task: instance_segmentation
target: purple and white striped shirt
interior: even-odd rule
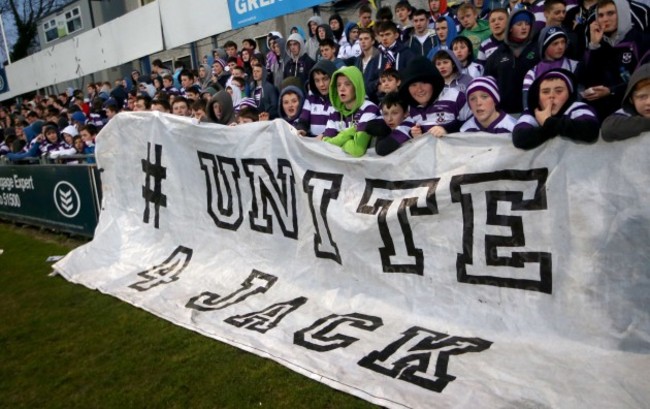
[[[368,122],[379,117],[379,109],[374,103],[366,99],[361,106],[350,116],[345,117],[339,112],[333,109],[332,110],[325,129],[323,135],[327,137],[335,137],[339,132],[354,126],[357,132],[365,131]]]
[[[459,122],[464,121],[469,117],[471,113],[467,107],[465,95],[457,89],[451,88],[445,88],[437,100],[432,104],[425,106],[409,106],[409,116],[398,126],[391,133],[391,137],[401,144],[412,138],[410,131],[413,126],[420,125],[423,134],[435,126],[442,126],[449,132],[453,132],[459,128]]]
[[[575,74],[578,65],[578,61],[572,60],[565,57],[559,60],[549,61],[543,61],[539,63],[534,67],[527,72],[524,78],[523,83],[523,90],[525,91],[529,90],[530,87],[536,78],[542,74],[552,69],[560,68],[568,70]]]
[[[490,36],[490,37],[483,41],[480,46],[476,62],[484,66],[488,58],[499,46],[504,41],[497,40],[494,36]]]
[[[511,133],[517,122],[515,118],[502,111],[494,121],[485,128],[473,117],[466,121],[461,128],[459,132],[485,132],[494,134],[501,133]]]
[[[562,116],[568,117],[573,120],[586,120],[599,122],[594,110],[588,105],[582,102],[574,102],[565,112]],[[534,114],[527,110],[521,116],[518,120],[513,130],[522,129],[527,129],[540,127],[540,124],[538,123]]]
[[[300,116],[300,120],[305,123],[309,124],[309,135],[316,136],[323,134],[326,128],[330,114],[334,112],[334,110],[328,98],[321,96],[316,96],[311,91],[305,100],[302,111]]]

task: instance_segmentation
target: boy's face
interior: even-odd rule
[[[172,86],[172,80],[167,78],[163,78],[163,86],[166,88],[168,88]]]
[[[217,75],[220,75],[223,71],[223,67],[218,63],[213,63],[212,67],[213,69],[213,73]]]
[[[173,106],[172,110],[174,115],[182,116],[184,117],[188,116],[189,111],[188,106],[185,102],[178,102],[173,105]]]
[[[80,132],[81,139],[86,143],[92,143],[93,141],[93,136],[85,129]]]
[[[246,117],[239,117],[238,120],[238,124],[243,124],[250,123],[254,122],[253,119]]]
[[[314,35],[316,34],[316,30],[318,26],[318,24],[317,23],[312,21],[313,22],[309,22],[309,29],[312,35]]]
[[[433,88],[432,84],[424,82],[418,81],[413,83],[409,85],[409,92],[412,98],[420,105],[424,105],[428,104],[433,95]]]
[[[469,49],[465,43],[462,42],[458,42],[453,44],[453,51],[454,55],[458,58],[461,63],[465,63],[467,60],[469,56]]]
[[[468,100],[471,111],[478,122],[482,124],[488,124],[494,115],[497,112],[495,103],[492,97],[488,93],[479,90],[470,94]]]
[[[466,9],[457,15],[462,27],[466,29],[471,29],[475,27],[477,23],[477,16],[476,12],[472,9]]]
[[[107,109],[106,111],[106,115],[109,120],[113,118],[116,114],[117,112],[111,109]]]
[[[216,118],[220,119],[221,117],[221,108],[219,103],[214,103],[213,106],[213,114],[214,114]]]
[[[429,0],[429,7],[432,13],[438,13],[440,9],[440,0]]]
[[[566,50],[566,38],[558,38],[551,43],[546,49],[545,54],[546,59],[551,60],[557,60],[563,57]]]
[[[359,33],[359,29],[357,28],[353,28],[349,31],[348,40],[349,41],[351,45],[352,44],[358,39]]]
[[[351,81],[347,77],[343,75],[339,75],[336,79],[337,93],[340,100],[347,108],[353,105],[356,99],[356,95],[354,87]]]
[[[225,48],[225,50],[228,57],[237,57],[237,48],[233,46],[230,46]]]
[[[146,108],[145,101],[141,99],[137,99],[135,102],[134,107],[134,111],[144,111],[148,110]]]
[[[632,95],[632,101],[636,111],[645,118],[650,118],[650,83],[647,83],[646,85],[634,91]]]
[[[490,14],[489,21],[489,26],[491,31],[495,36],[499,36],[503,34],[505,30],[507,23],[507,18],[508,18],[507,14],[500,12],[494,12]]]
[[[569,98],[569,94],[567,86],[565,82],[558,78],[550,78],[552,79],[543,80],[540,85],[539,94],[539,105],[542,110],[546,109],[549,104],[551,105],[551,115],[556,115]]]
[[[232,74],[234,78],[244,78],[245,74],[244,70],[240,67],[235,66],[232,70]]]
[[[263,76],[263,68],[260,66],[255,66],[252,73],[253,75],[253,79],[256,81],[261,81]]]
[[[412,20],[413,26],[416,33],[421,35],[422,34],[427,30],[428,26],[428,19],[426,15],[415,15]]]
[[[332,31],[337,31],[337,30],[341,29],[341,27],[339,22],[337,19],[333,19],[329,21],[330,29],[331,27]]]
[[[288,92],[282,96],[282,107],[286,115],[290,118],[296,117],[298,115],[299,107],[300,100],[298,95],[292,92]]]
[[[447,59],[438,59],[435,63],[436,67],[444,79],[446,80],[452,76],[453,72],[453,63],[451,60]]]
[[[359,25],[362,27],[367,28],[368,26],[371,22],[371,13],[365,12],[367,13],[361,13],[359,16]]]
[[[392,129],[394,129],[401,124],[406,116],[406,113],[400,104],[396,104],[390,107],[382,106],[382,116],[387,125]]]
[[[392,76],[388,75],[387,75],[380,77],[380,91],[386,93],[397,91],[400,83],[400,81]]]
[[[548,26],[560,26],[563,22],[565,18],[566,14],[566,6],[560,3],[552,5],[549,11],[544,12],[545,19]]]
[[[192,115],[195,119],[199,120],[205,117],[205,112],[201,109],[194,109],[196,110],[192,110]]]
[[[328,60],[333,61],[335,57],[334,53],[334,49],[329,45],[322,45],[324,46],[320,46],[320,51],[322,58]]]
[[[74,147],[77,152],[82,153],[83,153],[85,147],[85,143],[84,142],[81,138],[78,138],[74,140]]]
[[[63,133],[63,138],[66,143],[71,146],[74,146],[74,140],[73,136],[67,133]]]
[[[359,36],[359,44],[362,51],[367,51],[372,48],[373,44],[373,40],[370,34],[368,33],[361,33]]]
[[[439,21],[441,22],[436,22],[435,26],[435,30],[436,34],[441,42],[445,42],[447,38],[448,32],[448,22],[446,21]]]
[[[55,131],[49,130],[45,135],[46,139],[51,143],[55,143],[57,141],[58,137],[57,132]]]
[[[300,49],[300,44],[298,41],[292,40],[288,42],[289,46],[289,50],[292,55],[292,56],[296,57],[299,55]]]
[[[408,21],[409,19],[409,9],[405,7],[399,7],[395,8],[395,13],[399,21],[404,23]]]
[[[318,92],[322,95],[327,95],[329,91],[330,77],[326,73],[322,72],[315,71],[313,74],[313,80]]]
[[[511,30],[510,30],[513,37],[518,40],[522,40],[526,39],[530,31],[531,25],[526,21],[520,21],[518,22],[512,26]]]
[[[390,30],[386,30],[388,31],[383,31],[378,34],[379,36],[380,42],[384,47],[388,47],[395,43],[399,37],[399,35],[397,32]]]
[[[192,86],[193,84],[193,80],[189,77],[184,75],[182,76],[181,77],[181,83],[182,87],[186,89]]]
[[[616,6],[611,3],[597,9],[597,15],[596,20],[601,29],[606,33],[610,33],[618,29],[617,25],[618,23]]]

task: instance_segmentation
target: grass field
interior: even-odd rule
[[[0,408],[293,408],[369,408],[375,406],[306,378],[275,363],[179,327],[114,298],[69,282],[59,277],[48,277],[52,265],[44,260],[50,255],[63,255],[83,242],[61,235],[42,233],[35,229],[0,223],[0,319]]]

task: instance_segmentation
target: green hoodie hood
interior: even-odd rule
[[[349,116],[359,109],[364,102],[365,98],[365,87],[362,73],[356,66],[347,66],[341,68],[334,72],[330,84],[329,92],[332,105],[336,110],[345,116]],[[338,94],[336,85],[338,76],[345,76],[352,82],[355,92],[355,102],[352,109],[348,109],[341,101]]]

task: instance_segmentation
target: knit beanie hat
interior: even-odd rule
[[[540,57],[543,59],[545,55],[545,51],[552,42],[559,38],[564,38],[568,43],[568,36],[565,30],[561,27],[557,26],[547,27],[547,29],[542,31],[543,38],[543,42],[541,46],[541,53]]]
[[[531,14],[527,13],[518,13],[514,14],[510,22],[510,28],[519,22],[524,21],[532,25],[532,23]]]
[[[485,76],[483,77],[478,77],[471,81],[467,87],[466,94],[468,99],[471,94],[476,91],[482,91],[488,93],[497,105],[500,101],[499,90],[495,78],[491,76]]]

